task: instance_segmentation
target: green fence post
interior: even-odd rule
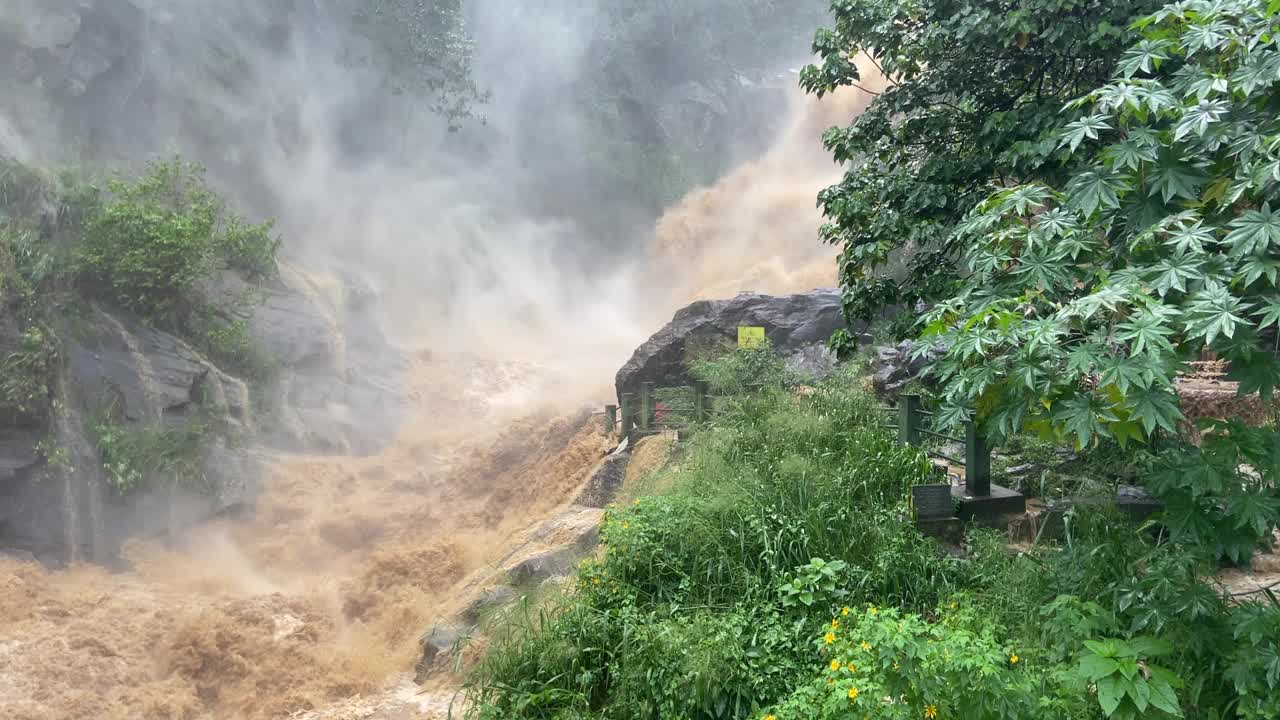
[[[652,427],[654,415],[654,383],[650,382],[641,383],[640,394],[640,405],[639,428],[642,434],[648,434]]]
[[[635,407],[634,396],[630,393],[623,393],[621,396],[621,420],[620,439],[625,439],[630,437],[635,425]]]
[[[899,398],[899,441],[905,445],[920,445],[920,419],[921,401],[918,395],[904,395]]]
[[[616,431],[618,416],[617,418],[618,406],[611,404],[605,406],[604,430],[606,435],[611,435]]]
[[[966,493],[973,497],[980,497],[991,496],[991,449],[978,431],[976,424],[971,421],[966,424]]]

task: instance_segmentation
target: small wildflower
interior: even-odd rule
[[[641,502],[638,498],[633,501],[633,505],[637,506],[641,504]],[[773,716],[769,716],[770,718]]]
[[[833,632],[829,632],[824,636],[825,644],[829,645],[835,642],[836,637]]]
[[[625,521],[622,523],[622,527],[624,530],[629,528],[629,522]]]
[[[842,608],[841,613],[842,616],[848,616],[851,612],[850,608],[846,606]]]
[[[829,666],[831,671],[837,671],[840,669],[841,665],[840,661],[836,659],[831,659]]]
[[[924,715],[927,720],[934,720],[937,716],[937,706],[933,704],[930,704],[925,706]]]
[[[954,601],[950,603],[950,608],[953,610],[957,609],[958,605],[958,603]],[[929,706],[932,707],[934,706]]]
[[[848,698],[851,700],[855,700],[859,695],[859,690],[855,687],[851,687],[848,692]]]
[[[593,580],[593,584],[598,585],[602,584],[600,578],[594,578]]]
[[[847,666],[848,671],[851,673],[856,673],[857,670],[855,664],[851,663],[850,662]]]
[[[764,716],[763,720],[777,720],[775,716],[771,714],[769,714]]]
[[[873,647],[866,641],[862,641],[860,646],[862,650],[866,651],[870,651]]]
[[[1010,664],[1016,665],[1020,661],[1020,657],[1015,653],[1010,656]]]
[[[878,614],[878,608],[875,606],[870,606],[869,610],[870,614],[874,615]]]
[[[839,623],[838,619],[833,619],[831,623],[832,630],[833,629],[838,629],[839,625]]]

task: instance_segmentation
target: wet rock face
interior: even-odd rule
[[[406,362],[382,337],[370,316],[374,304],[366,291],[356,286],[342,293],[350,301],[331,304],[302,288],[300,278],[286,276],[264,290],[267,300],[246,317],[263,350],[278,360],[280,377],[272,387],[252,387],[216,366],[184,340],[152,328],[125,312],[94,306],[60,335],[62,359],[58,403],[47,427],[13,428],[0,417],[0,549],[30,552],[43,562],[56,565],[70,559],[109,562],[127,539],[170,533],[252,504],[261,473],[253,446],[267,445],[302,451],[374,451],[394,432],[404,400],[399,393]],[[204,480],[201,488],[146,487],[121,495],[106,483],[92,425],[102,415],[128,431],[205,422],[211,429],[202,436],[199,463]],[[62,453],[61,466],[49,465],[41,451],[42,442]],[[0,351],[18,332],[11,322],[0,329]],[[276,403],[252,395],[277,392]],[[235,292],[246,288],[229,281]]]
[[[806,371],[820,379],[835,367],[834,359],[825,356],[825,345],[834,331],[848,327],[842,315],[840,292],[834,288],[787,296],[772,296],[745,292],[730,300],[696,302],[678,311],[672,321],[637,349],[631,358],[617,374],[615,384],[619,397],[625,393],[637,393],[641,383],[652,382],[660,388],[687,385],[691,380],[687,365],[691,355],[705,348],[730,348],[736,345],[738,328],[742,326],[763,327],[773,347],[788,358],[789,366]],[[866,326],[860,324],[852,329],[859,334],[865,332]]]
[[[911,340],[905,340],[895,345],[883,346],[873,349],[871,368],[873,389],[878,399],[888,402],[895,402],[902,389],[912,381],[919,378],[924,369],[945,354],[940,350],[931,350],[926,356],[914,357],[915,346]]]

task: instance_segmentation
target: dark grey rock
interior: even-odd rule
[[[498,585],[483,592],[472,601],[463,612],[463,618],[469,623],[476,624],[486,610],[507,605],[517,598],[517,592],[512,587],[505,585]]]
[[[548,578],[564,575],[570,571],[581,553],[580,549],[573,547],[562,547],[536,554],[522,561],[510,569],[508,576],[509,582],[518,586],[538,583]]]
[[[435,671],[440,661],[450,656],[454,649],[465,636],[466,632],[465,628],[453,625],[443,624],[438,624],[420,638],[421,654],[415,668],[416,674],[416,682],[421,683]]]
[[[623,484],[630,458],[630,453],[615,453],[604,458],[592,472],[590,478],[573,503],[584,507],[603,508],[613,501]]]
[[[902,389],[914,380],[919,379],[924,369],[931,363],[945,355],[945,351],[938,348],[931,348],[926,355],[915,357],[915,344],[909,340],[905,340],[895,345],[881,346],[873,350],[871,368],[873,389],[879,399],[888,402],[895,402]]]
[[[815,355],[814,346],[823,347],[835,331],[847,327],[842,312],[841,296],[839,290],[827,289],[786,296],[771,296],[746,292],[732,299],[696,302],[678,311],[671,322],[638,348],[630,359],[617,374],[615,382],[618,395],[638,392],[641,382],[652,382],[661,387],[685,386],[692,380],[686,367],[691,354],[705,349],[730,348],[736,346],[737,328],[741,326],[765,327],[766,335],[776,350],[789,357],[801,352],[804,357],[795,364],[816,371],[826,365],[809,362]],[[861,333],[866,328],[859,326],[854,329]]]

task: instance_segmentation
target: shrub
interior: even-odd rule
[[[0,358],[0,426],[32,427],[39,426],[47,419],[52,397],[52,382],[57,360],[57,349],[47,332],[39,327],[31,327],[20,335],[17,348]]]
[[[1009,719],[1065,717],[1070,705],[1045,692],[1045,685],[1052,682],[1053,667],[1034,666],[1019,654],[1023,651],[997,638],[997,628],[981,620],[977,611],[962,609],[931,623],[922,616],[871,606],[854,610],[844,607],[822,630],[816,640],[815,666],[821,662],[815,678],[803,685],[773,712],[779,720],[839,719],[865,717],[911,720],[942,718]]]
[[[201,440],[207,428],[201,422],[189,421],[180,425],[156,424],[135,428],[124,425],[104,412],[94,419],[90,427],[109,484],[117,493],[126,494],[157,481],[203,490],[207,489],[206,480],[200,465]]]
[[[270,236],[271,224],[250,225],[226,210],[223,201],[206,185],[201,167],[176,160],[151,163],[145,176],[132,183],[121,180],[110,182],[104,201],[87,215],[83,239],[76,252],[76,270],[94,293],[171,329],[183,329],[203,304],[199,285],[225,267],[237,267],[256,277],[271,272],[280,242]]]

